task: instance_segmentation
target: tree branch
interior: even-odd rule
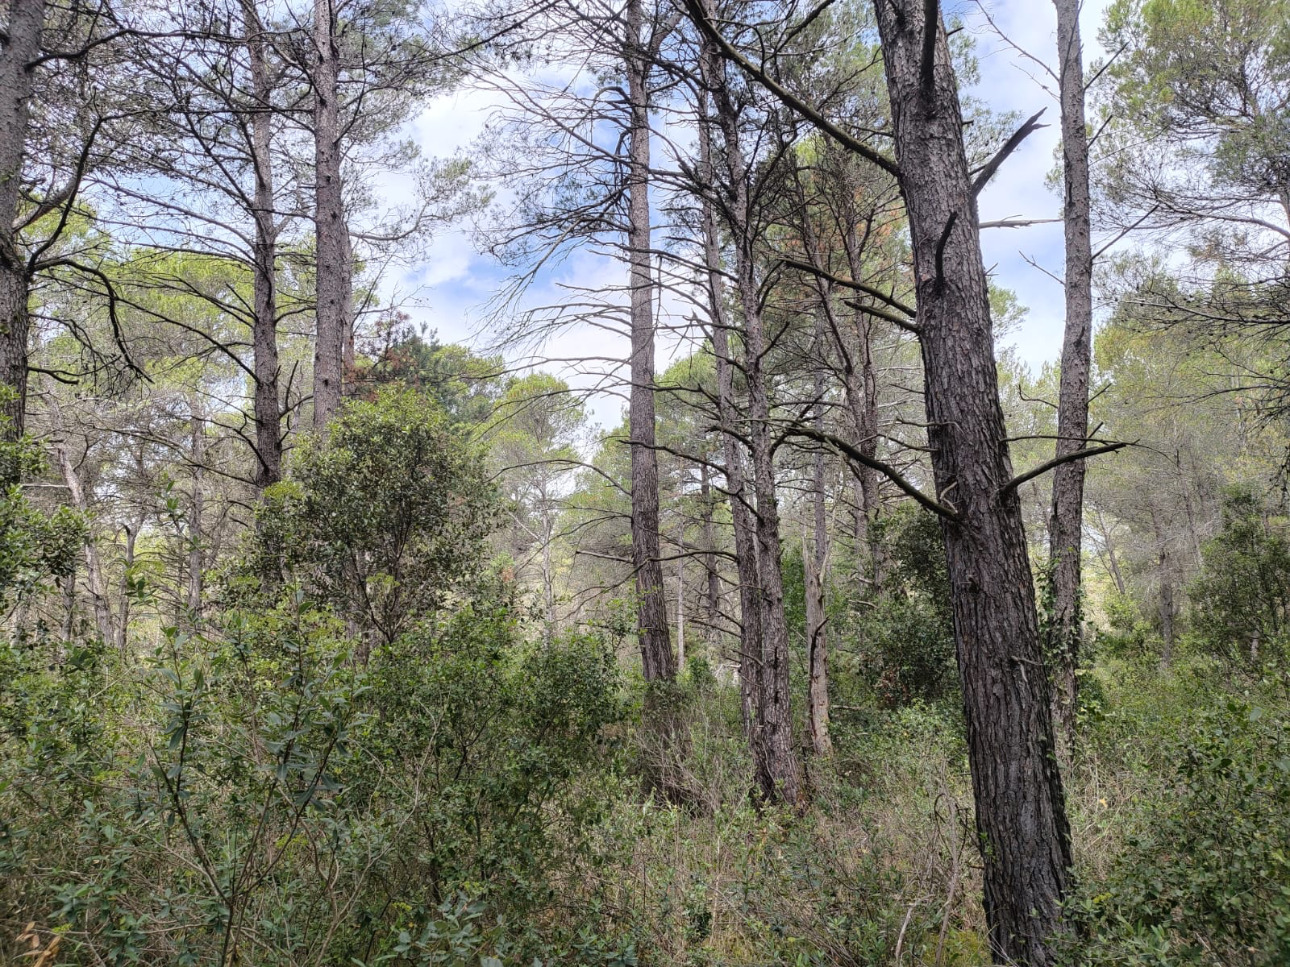
[[[960,515],[952,505],[940,502],[924,493],[897,470],[884,462],[867,456],[851,443],[835,435],[803,425],[793,425],[786,434],[811,439],[830,445],[852,461],[868,467],[882,474],[905,493],[925,508],[949,520],[958,521]]]
[[[684,0],[691,19],[704,35],[720,48],[724,56],[761,84],[785,105],[796,111],[849,150],[859,155],[893,176],[900,176],[896,162],[848,134],[830,121],[818,110],[793,94],[773,79],[762,69],[755,66],[725,39],[703,11],[700,0]]]
[[[1000,493],[1003,495],[1029,481],[1063,464],[1105,453],[1113,452],[1135,444],[1128,442],[1117,442],[1090,448],[1082,448],[1064,455],[1055,457],[1030,470],[1016,476],[1002,487]]]
[[[1038,123],[1038,119],[1046,112],[1045,107],[1025,121],[1018,129],[989,161],[981,169],[972,186],[972,195],[976,197],[994,175],[1002,164],[1019,145],[1034,131],[1047,126]]]

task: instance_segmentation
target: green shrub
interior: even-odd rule
[[[1266,661],[1284,661],[1290,634],[1290,543],[1285,534],[1285,520],[1274,516],[1255,493],[1248,489],[1234,489],[1228,493],[1223,505],[1222,531],[1203,547],[1201,571],[1189,587],[1190,619],[1196,644],[1204,651],[1237,666],[1257,669]]]
[[[1222,707],[1205,709],[1186,718],[1186,727],[1166,740],[1163,760],[1171,764],[1159,787],[1139,808],[1106,881],[1087,884],[1071,908],[1086,923],[1090,941],[1072,957],[1072,964],[1198,964],[1228,967],[1271,967],[1290,962],[1290,743],[1283,720],[1261,708],[1233,700]]]
[[[352,400],[328,428],[328,439],[301,448],[288,480],[271,488],[257,513],[258,536],[248,571],[255,580],[271,574],[299,584],[316,603],[328,605],[365,633],[365,646],[388,643],[445,603],[480,566],[484,540],[492,520],[495,493],[487,482],[480,454],[446,418],[434,402],[407,390],[385,389],[372,401]]]

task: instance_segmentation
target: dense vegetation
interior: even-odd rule
[[[1120,965],[1264,967],[1290,963],[1290,298],[1290,6],[1282,0],[1114,0],[1099,23],[1105,61],[1083,55],[1078,3],[1058,0],[1055,49],[1024,52],[1053,84],[1063,138],[1056,162],[1066,259],[1061,357],[1033,371],[1006,342],[1028,309],[985,269],[978,232],[1042,224],[1045,213],[990,223],[976,213],[1036,124],[967,95],[997,19],[911,0],[822,4],[704,0],[430,6],[401,0],[9,1],[0,47],[0,962],[40,965],[587,965]],[[450,345],[416,326],[386,276],[448,228],[489,256],[488,340]],[[491,125],[467,158],[425,160],[408,138],[423,107],[463,92],[488,99]],[[610,398],[618,425],[594,423]]]

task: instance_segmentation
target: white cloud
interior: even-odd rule
[[[975,38],[981,80],[970,92],[998,111],[1014,111],[1025,117],[1046,106],[1048,127],[1037,132],[1010,158],[981,198],[982,219],[1056,217],[1060,210],[1060,197],[1046,185],[1059,140],[1058,106],[1033,76],[1056,88],[1043,70],[993,33],[974,2],[955,4]],[[506,273],[487,257],[475,252],[465,229],[456,228],[439,233],[403,274],[397,285],[408,296],[404,307],[416,321],[438,331],[440,339],[484,345],[480,332],[486,305]],[[1059,276],[1062,270],[1062,235],[1060,223],[1019,229],[996,229],[983,232],[984,259],[1000,285],[1014,290],[1030,314],[1011,338],[1022,360],[1035,367],[1060,355],[1064,311],[1061,284],[1026,259]],[[497,89],[469,88],[433,99],[411,124],[409,132],[428,157],[446,158],[470,150],[492,114],[509,102]],[[557,268],[538,279],[523,301],[526,309],[571,299],[570,287],[601,290],[604,300],[620,303],[626,272],[621,263],[589,249],[574,253]],[[984,0],[993,20],[1017,47],[1049,65],[1055,61],[1055,16],[1052,4],[1038,0]],[[551,358],[603,357],[625,362],[629,345],[624,334],[581,324],[554,335],[542,349]],[[1089,0],[1081,14],[1086,62],[1103,54],[1095,39],[1109,0]],[[581,366],[554,364],[542,367],[557,370],[575,386],[591,390],[613,366],[600,359]],[[591,401],[592,410],[604,426],[617,424],[623,399],[607,393]],[[660,340],[660,371],[683,350],[682,336],[670,332]],[[678,325],[687,311],[671,297],[663,303],[663,325]]]

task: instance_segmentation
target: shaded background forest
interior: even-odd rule
[[[1290,511],[1287,507],[1290,261],[1290,7],[1285,2],[1117,0],[1096,27],[1106,60],[1081,63],[1077,4],[1056,3],[1067,46],[1035,52],[1035,100],[1067,134],[1053,165],[1051,210],[978,225],[974,198],[1036,124],[968,97],[990,10],[894,3],[928,30],[922,96],[952,101],[970,205],[925,242],[893,68],[879,44],[899,31],[866,3],[540,3],[436,9],[397,0],[304,3],[9,0],[0,69],[0,377],[4,378],[0,518],[0,959],[51,964],[1138,964],[1275,965],[1290,959]],[[1028,616],[1003,664],[1040,702],[1041,727],[1024,735],[1054,796],[1052,837],[1071,857],[1036,911],[990,884],[1014,862],[988,843],[992,797],[975,795],[996,721],[976,701],[954,542],[972,519],[969,474],[946,484],[929,300],[986,233],[1073,222],[1070,144],[1077,129],[1088,155],[1083,377],[1076,387],[1079,295],[1066,254],[1067,364],[1029,368],[1007,341],[1028,308],[991,276],[981,345],[995,350],[1005,505],[1024,523]],[[448,229],[497,261],[486,330],[468,347],[417,328],[390,279]],[[406,132],[424,104],[453,90],[486,91],[498,106],[478,144],[454,160],[424,159]],[[548,273],[592,253],[616,266],[616,284],[569,284],[553,304],[533,297]],[[1054,509],[1055,475],[1081,486],[1073,518]],[[1045,926],[1037,939],[1006,932],[1010,905]],[[999,746],[999,775],[1025,771]],[[1081,392],[1088,415],[1066,427]]]

